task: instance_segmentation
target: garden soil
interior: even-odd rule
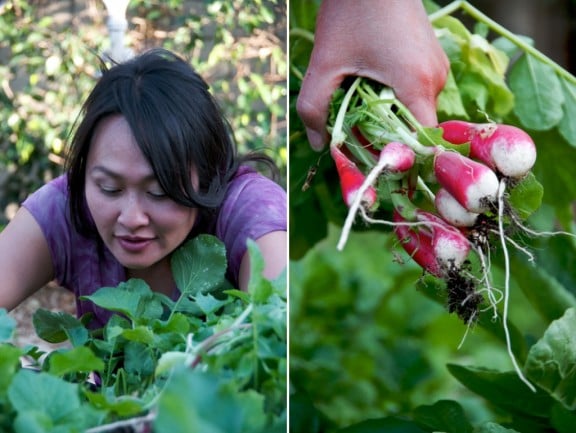
[[[66,312],[75,316],[75,302],[73,293],[53,283],[50,283],[24,301],[16,308],[9,313],[17,322],[17,327],[14,339],[14,344],[19,347],[25,347],[28,345],[38,346],[41,350],[49,352],[66,344],[51,344],[39,338],[37,335],[33,325],[32,319],[34,312],[40,308],[56,312]]]

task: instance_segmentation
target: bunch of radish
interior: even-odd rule
[[[495,318],[499,310],[498,305],[502,300],[505,331],[509,339],[506,323],[509,277],[509,264],[505,263],[506,279],[503,290],[495,288],[490,272],[490,250],[501,248],[507,261],[507,244],[522,248],[508,236],[513,229],[524,229],[525,212],[520,212],[509,198],[518,187],[537,183],[531,171],[536,161],[536,147],[530,136],[519,127],[491,122],[476,124],[460,120],[445,121],[433,128],[423,128],[388,88],[379,88],[367,79],[357,78],[341,100],[331,131],[330,153],[338,170],[343,198],[349,210],[337,248],[342,251],[354,223],[390,225],[397,238],[397,243],[424,271],[446,282],[448,311],[455,313],[470,327],[485,310],[492,310]]]

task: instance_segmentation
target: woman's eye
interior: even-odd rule
[[[167,197],[166,193],[162,191],[149,191],[148,194],[152,197],[156,199],[162,199]]]
[[[98,188],[100,188],[101,192],[107,195],[114,195],[118,194],[121,190],[118,188],[117,188],[110,186],[102,186],[102,185]]]

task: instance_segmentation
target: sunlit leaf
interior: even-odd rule
[[[226,269],[226,257],[224,244],[214,236],[205,235],[201,235],[191,240],[174,252],[171,261],[172,270],[177,286],[182,293],[193,295],[199,292],[206,293],[216,289],[223,282]]]
[[[523,125],[527,128],[535,130],[547,130],[558,124],[563,116],[562,105],[564,101],[564,94],[558,77],[551,66],[542,62],[526,52],[512,67],[510,73],[510,86],[514,93],[516,100],[514,110]]]
[[[562,317],[552,322],[542,338],[531,348],[525,366],[525,370],[528,378],[550,393],[556,399],[564,405],[567,409],[572,410],[576,409],[576,364],[576,326],[576,308],[569,308]]]
[[[81,372],[88,373],[92,371],[103,371],[105,366],[103,361],[98,357],[87,347],[81,346],[69,350],[53,353],[50,358],[49,368],[49,372],[57,376],[62,376],[69,373],[74,373]]]

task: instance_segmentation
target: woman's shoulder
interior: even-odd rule
[[[249,166],[244,165],[239,167],[235,175],[231,181],[225,199],[225,203],[231,200],[237,200],[241,195],[244,200],[249,196],[252,198],[264,199],[271,198],[283,204],[286,200],[286,192],[278,183]]]
[[[248,166],[242,166],[230,184],[218,217],[217,232],[222,233],[234,227],[234,231],[239,230],[259,231],[260,229],[267,230],[265,226],[271,225],[275,227],[285,226],[287,207],[287,198],[285,190],[277,183]]]
[[[67,183],[67,179],[65,175],[61,175],[45,184],[28,196],[28,198],[21,204],[26,208],[37,218],[44,216],[48,218],[55,216],[54,212],[58,213],[63,212],[67,209],[68,192]]]

